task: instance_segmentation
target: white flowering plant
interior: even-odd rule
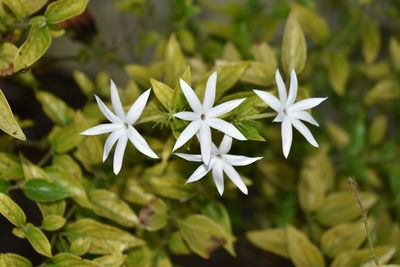
[[[398,88],[400,44],[395,37],[385,38],[380,30],[394,34],[389,26],[369,14],[387,6],[360,0],[358,4],[341,3],[355,12],[339,14],[340,30],[330,16],[323,16],[329,7],[309,1],[265,3],[260,0],[229,2],[176,0],[172,1],[122,0],[98,2],[86,0],[2,0],[0,4],[0,128],[3,132],[0,139],[0,266],[96,267],[241,266],[290,266],[305,267],[400,266],[398,216],[398,149],[396,124]],[[400,9],[393,6],[386,19],[391,22]],[[382,48],[388,38],[388,50]],[[332,0],[326,3],[341,6]]]

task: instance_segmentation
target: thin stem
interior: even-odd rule
[[[51,158],[53,154],[53,150],[50,149],[39,162],[37,165],[40,167],[41,167]]]
[[[353,177],[349,177],[348,180],[349,185],[351,186],[355,196],[358,204],[360,208],[361,214],[362,215],[361,220],[364,224],[365,229],[367,234],[368,242],[371,252],[371,256],[376,266],[379,266],[379,262],[377,257],[375,251],[372,240],[371,235],[368,224],[367,215],[368,213],[364,208],[357,190],[357,183],[351,178]]]
[[[246,116],[246,120],[255,120],[259,119],[275,117],[278,114],[275,112],[269,112],[267,113],[262,113],[254,115],[247,117]]]

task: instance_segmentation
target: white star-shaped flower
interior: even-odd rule
[[[201,104],[199,99],[193,90],[184,80],[180,79],[180,84],[183,92],[193,112],[183,111],[172,115],[183,120],[191,121],[178,138],[173,149],[174,151],[184,145],[191,138],[198,133],[201,149],[201,154],[203,162],[207,164],[210,163],[212,142],[210,127],[220,131],[227,135],[239,140],[247,140],[245,136],[232,124],[225,121],[218,117],[231,111],[241,104],[246,98],[239,99],[226,102],[217,106],[213,107],[215,99],[217,74],[216,71],[209,76],[206,86],[206,89],[204,95],[203,103]]]
[[[273,122],[282,122],[281,130],[282,140],[282,147],[284,156],[287,158],[292,144],[292,126],[294,126],[306,139],[312,146],[319,147],[313,136],[305,124],[301,120],[308,122],[314,125],[319,126],[315,119],[306,110],[310,109],[318,105],[328,98],[312,98],[304,99],[296,103],[295,100],[297,95],[298,83],[295,71],[291,71],[289,94],[287,96],[286,88],[278,69],[275,74],[275,76],[279,95],[279,99],[278,99],[270,93],[258,90],[253,90],[263,101],[278,113]]]
[[[99,97],[95,96],[97,103],[101,111],[110,122],[110,123],[101,124],[88,129],[81,133],[83,135],[95,135],[107,133],[111,133],[105,142],[103,156],[103,161],[105,161],[115,143],[117,143],[114,155],[113,166],[114,173],[118,174],[121,168],[125,150],[128,140],[129,139],[134,146],[142,153],[152,158],[158,158],[158,157],[149,146],[146,141],[133,126],[142,113],[149,97],[151,89],[149,89],[139,96],[126,114],[121,103],[116,86],[112,80],[110,80],[111,96],[111,101],[115,114],[105,105]]]
[[[213,142],[212,144],[211,153],[211,159],[208,165],[204,163],[196,169],[194,173],[188,178],[187,183],[194,182],[199,180],[205,176],[212,169],[212,176],[217,188],[218,192],[222,195],[224,190],[224,183],[223,174],[224,172],[237,187],[245,194],[249,193],[248,192],[247,188],[237,171],[232,166],[243,166],[248,165],[262,158],[263,157],[257,157],[253,158],[239,155],[235,155],[227,154],[231,148],[232,140],[231,136],[225,135],[218,149]],[[178,156],[186,160],[191,161],[198,162],[202,162],[202,156],[198,155],[179,153],[174,153]]]

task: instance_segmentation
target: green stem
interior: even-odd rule
[[[364,224],[365,229],[367,234],[368,242],[371,252],[371,256],[376,266],[379,266],[379,262],[377,257],[375,251],[372,240],[367,218],[367,213],[368,213],[364,208],[357,190],[357,185],[355,181],[350,177],[349,176],[348,181],[348,182],[352,188],[352,189],[357,200],[358,204],[360,208],[361,214],[362,215],[361,220]]]
[[[41,167],[51,158],[53,154],[53,150],[50,149],[39,162],[37,165],[40,167]]]
[[[278,114],[275,112],[270,112],[268,113],[262,113],[254,115],[247,117],[246,116],[246,120],[254,120],[268,118],[274,117]]]

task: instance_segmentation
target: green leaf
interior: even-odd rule
[[[351,140],[350,136],[345,129],[338,125],[332,121],[328,120],[325,125],[327,134],[330,138],[333,145],[339,149],[342,149],[348,146]]]
[[[178,230],[170,235],[168,242],[168,247],[171,252],[178,255],[186,255],[191,253],[190,249],[188,247],[184,241],[182,236],[180,232]]]
[[[273,84],[274,80],[274,75],[276,68],[273,68],[269,65],[260,62],[252,61],[251,60],[250,65],[250,66],[246,71],[241,78],[242,81],[256,85],[261,86],[269,86]]]
[[[27,39],[21,46],[18,51],[14,60],[14,71],[16,72],[22,69],[30,66],[34,63],[40,58],[42,57],[49,47],[52,41],[51,31],[50,31],[49,27],[45,26],[37,25],[33,25],[30,31],[29,35]]]
[[[11,74],[7,72],[9,71],[9,69],[13,70],[12,64],[13,64],[15,56],[17,52],[18,48],[13,44],[8,42],[4,42],[0,47],[0,76],[5,76]],[[3,70],[3,75],[2,73]]]
[[[35,13],[43,7],[49,0],[22,0],[30,16],[31,15]]]
[[[177,83],[176,87],[175,85],[174,93],[172,99],[172,107],[174,110],[175,111],[180,111],[185,107],[186,103],[186,99],[180,86],[180,83]],[[187,82],[190,86],[191,82],[191,71],[190,66],[188,66],[183,73],[180,78]]]
[[[26,225],[21,228],[24,232],[27,239],[35,250],[38,253],[47,257],[52,257],[51,250],[51,246],[47,238],[43,232],[38,228],[30,223],[27,223]]]
[[[113,192],[107,190],[101,189],[96,189],[90,191],[88,195],[89,199],[94,207],[94,212],[99,215],[107,218],[127,227],[132,227],[138,225],[139,221],[136,215],[126,202],[122,200]]]
[[[315,213],[315,219],[322,224],[326,226],[332,226],[344,222],[348,222],[360,217],[361,215],[356,199],[352,191],[344,191],[342,192],[338,192],[332,193],[325,198],[322,204],[320,209]],[[372,193],[360,193],[360,198],[365,210],[367,210],[374,205],[377,200],[377,196]]]
[[[262,43],[254,44],[251,48],[251,53],[255,60],[259,62],[263,63],[269,66],[270,68],[275,70],[277,67],[277,63],[276,54],[274,50],[266,43],[264,42],[260,42]]]
[[[341,254],[335,258],[330,267],[363,266],[376,266],[371,258],[371,249],[367,248],[360,250],[347,252]],[[396,251],[396,247],[392,246],[382,246],[378,247],[375,247],[375,251],[379,264],[385,264],[392,258]],[[386,265],[379,265],[384,266]]]
[[[172,103],[173,98],[174,94],[174,90],[167,85],[154,79],[150,80],[152,88],[157,98],[164,107],[169,111],[173,108]]]
[[[69,124],[73,121],[74,117],[74,112],[64,101],[50,93],[45,91],[41,91],[36,94],[36,97],[41,104],[44,112],[51,120],[57,124],[64,126]]]
[[[135,237],[129,233],[112,226],[100,223],[94,220],[85,218],[86,219],[81,219],[67,226],[67,231],[65,234],[70,242],[80,238],[85,240],[91,243],[89,253],[96,254],[109,254],[117,252],[122,252],[130,248],[143,245],[144,241]]]
[[[181,173],[175,172],[170,172],[162,176],[149,175],[148,183],[150,191],[163,197],[175,199],[183,199],[189,197],[192,193],[194,188],[192,184],[184,184],[184,178]]]
[[[171,35],[167,43],[165,50],[165,59],[164,57],[165,62],[164,66],[165,80],[166,84],[172,87],[176,85],[179,81],[179,78],[187,67],[187,63],[185,58],[181,50],[181,48],[175,36],[176,35]]]
[[[0,176],[2,179],[9,180],[16,180],[21,178],[24,176],[21,165],[17,157],[11,154],[5,153],[0,152]]]
[[[19,267],[32,267],[32,266],[31,262],[27,259],[19,255],[11,253],[3,253],[5,254],[0,254],[0,266],[7,267],[14,267],[12,266]]]
[[[291,14],[287,20],[284,32],[281,51],[281,56],[283,67],[286,73],[289,73],[293,68],[298,75],[303,69],[306,63],[307,54],[307,50],[306,43],[303,31],[295,15],[296,14]]]
[[[78,257],[78,256],[67,253],[59,253],[52,258],[52,265],[50,266],[59,267],[104,267],[104,265]]]
[[[184,239],[187,243],[190,248],[197,254],[204,258],[209,258],[212,252],[226,243],[227,239],[226,235],[222,227],[209,218],[205,216],[201,215],[192,215],[183,220],[178,221],[178,226],[182,235]]]
[[[285,230],[281,228],[277,228],[275,229],[270,229],[254,231],[251,231],[245,234],[248,240],[254,245],[261,249],[274,253],[281,256],[285,258],[289,258],[289,254],[287,248],[287,244]]]
[[[10,187],[10,183],[8,181],[1,178],[0,179],[0,193],[6,194],[7,196]]]
[[[77,147],[77,149],[74,154],[74,155],[80,162],[84,167],[85,169],[89,171],[93,171],[93,168],[97,165],[101,164],[102,162],[103,146],[98,136],[89,136],[91,137],[86,137]]]
[[[397,72],[399,72],[400,70],[400,44],[396,38],[392,36],[389,40],[389,45],[390,59],[392,64]]]
[[[64,217],[56,215],[51,215],[44,217],[44,218],[42,222],[41,228],[47,231],[54,231],[58,230],[64,226],[66,222],[66,220]]]
[[[101,266],[108,267],[116,267],[123,266],[124,260],[126,259],[126,255],[124,255],[120,253],[114,253],[116,254],[107,255],[99,257],[93,260],[93,262],[100,264]]]
[[[60,200],[65,198],[69,196],[69,192],[63,187],[55,183],[50,182],[46,180],[34,178],[27,181],[23,188],[24,194],[29,198],[35,201],[42,202],[50,202]]]
[[[26,218],[25,214],[21,208],[9,197],[6,195],[2,193],[0,193],[0,214],[1,214],[8,219],[7,220],[11,222],[13,225],[18,226],[23,226],[26,222]]]
[[[296,267],[326,267],[325,262],[323,256],[315,245],[313,245],[306,235],[295,228],[289,225],[285,229],[286,233],[286,237],[288,246],[288,251],[290,259],[292,260]]]
[[[248,124],[238,124],[237,127],[240,131],[248,140],[259,141],[265,141],[265,140],[261,135],[257,129],[257,128],[252,125]]]
[[[369,141],[371,145],[378,145],[383,141],[384,141],[385,136],[388,129],[388,120],[386,116],[382,115],[377,115],[373,120],[369,129]]]
[[[0,129],[6,133],[14,137],[23,141],[27,140],[23,132],[14,117],[11,109],[3,93],[0,88]]]
[[[24,0],[3,0],[2,3],[4,3],[15,15],[18,20],[20,20],[28,16],[28,10],[23,1]]]
[[[50,4],[46,9],[44,15],[45,16],[48,23],[54,24],[62,22],[68,19],[76,16],[80,14],[85,10],[89,0],[59,0]]]
[[[365,94],[364,99],[365,104],[370,105],[368,106],[378,103],[387,103],[388,101],[392,101],[400,98],[400,90],[398,90],[399,83],[396,79],[387,78],[380,81],[379,81]]]

